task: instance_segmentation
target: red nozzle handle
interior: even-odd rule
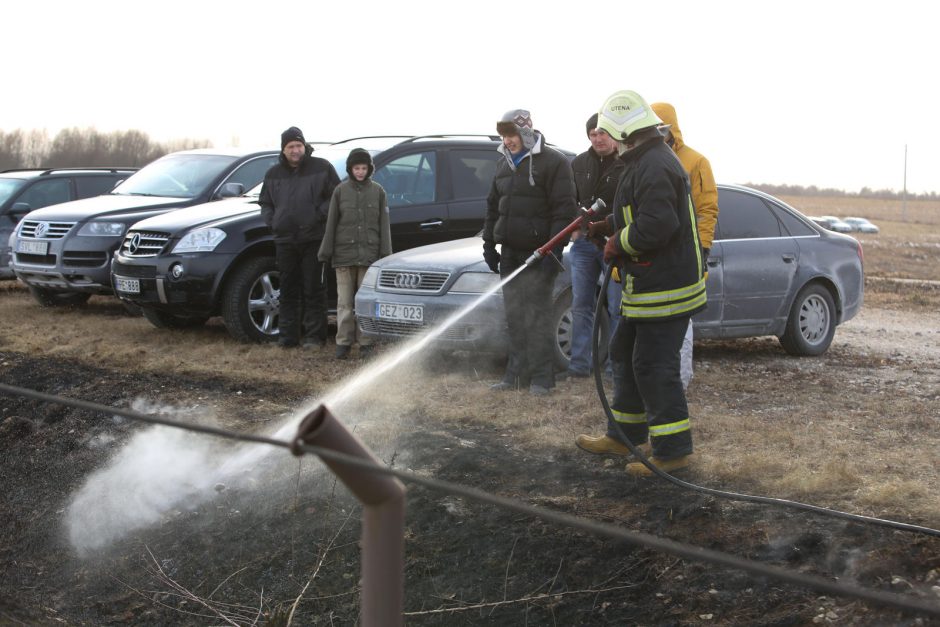
[[[606,205],[602,199],[598,199],[588,208],[582,208],[581,214],[572,222],[553,237],[545,244],[536,251],[539,257],[543,257],[563,239],[575,230],[578,229],[584,220],[594,215],[599,211],[605,209]]]

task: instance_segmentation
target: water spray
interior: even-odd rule
[[[582,207],[580,215],[572,222],[563,229],[542,246],[533,252],[533,254],[525,261],[525,265],[529,266],[541,259],[550,253],[552,249],[573,232],[580,227],[584,220],[594,216],[600,211],[606,208],[606,204],[602,199],[598,199],[588,208]]]

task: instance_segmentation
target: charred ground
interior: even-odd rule
[[[141,425],[88,411],[4,396],[0,440],[4,453],[0,567],[3,573],[2,622],[13,624],[158,624],[284,624],[296,601],[293,624],[354,624],[358,614],[359,508],[329,476],[311,470],[318,463],[310,458],[298,463],[296,474],[268,484],[260,494],[228,490],[198,507],[168,511],[159,524],[80,558],[63,534],[63,513],[71,492]],[[409,490],[407,522],[406,607],[408,624],[635,624],[676,625],[925,624],[912,617],[845,599],[821,597],[809,591],[611,541],[529,517],[415,487]],[[929,599],[940,562],[940,543],[931,539],[826,518],[706,497],[657,482],[626,479],[619,463],[602,464],[572,449],[534,449],[471,418],[446,427],[417,409],[409,417],[415,426],[392,448],[410,451],[409,469],[539,505],[800,571]],[[267,398],[301,401],[305,391],[292,385],[259,386],[221,376],[181,378],[92,367],[87,362],[1,352],[4,383],[126,408],[133,398],[170,388],[176,406],[195,406],[238,393],[241,401],[226,407],[231,423],[250,426],[258,417],[238,409]],[[717,367],[732,368],[738,359],[721,346],[698,352]],[[114,439],[104,446],[94,445],[105,431]]]

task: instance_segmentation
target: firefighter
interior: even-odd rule
[[[614,380],[613,419],[603,436],[578,435],[576,445],[592,453],[629,453],[623,439],[652,452],[650,462],[667,473],[688,466],[693,449],[687,403],[680,375],[680,351],[691,316],[705,308],[706,300],[703,261],[688,176],[659,131],[662,122],[640,95],[632,91],[618,91],[607,99],[599,113],[598,127],[617,141],[624,167],[610,216],[589,226],[590,236],[608,236],[604,251],[605,262],[617,265],[622,279],[621,317],[609,344]],[[644,477],[653,473],[639,461],[627,464],[627,473]]]

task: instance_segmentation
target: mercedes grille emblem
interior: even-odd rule
[[[396,288],[403,289],[416,289],[420,287],[421,283],[421,275],[417,273],[398,273],[394,279],[394,284]]]
[[[34,236],[37,238],[44,238],[49,228],[49,224],[45,222],[39,222],[35,229]]]
[[[141,241],[141,237],[139,233],[135,233],[131,238],[128,245],[128,252],[133,255],[137,252],[140,246]]]

